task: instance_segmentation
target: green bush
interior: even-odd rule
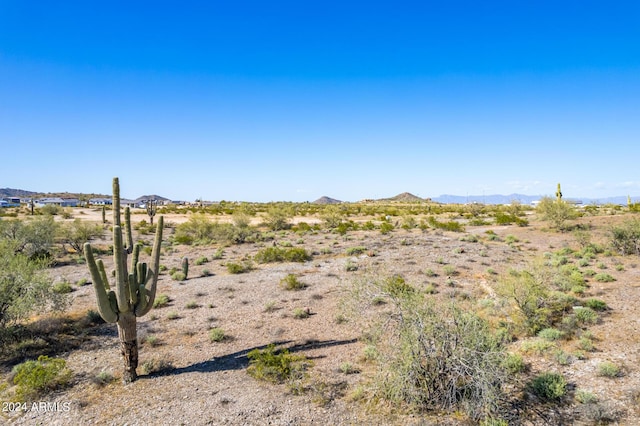
[[[593,309],[586,307],[574,307],[574,314],[576,318],[580,323],[585,324],[594,324],[598,322],[599,318],[598,314]]]
[[[599,299],[591,298],[585,301],[585,306],[596,311],[604,311],[608,309],[607,303]]]
[[[181,271],[175,271],[172,275],[171,273],[171,278],[176,281],[185,281],[186,279],[186,275]]]
[[[538,333],[538,337],[548,341],[552,341],[559,340],[563,335],[563,334],[560,330],[553,328],[546,328],[544,329],[539,331]]]
[[[286,290],[301,290],[305,288],[306,284],[302,283],[294,274],[289,274],[283,278],[280,282],[280,286]]]
[[[73,292],[74,290],[70,283],[66,281],[62,281],[62,282],[55,283],[52,287],[52,291],[55,293],[60,294],[65,294]]]
[[[251,270],[251,266],[247,263],[241,263],[227,262],[226,265],[227,271],[231,274],[239,274],[248,272]]]
[[[254,257],[255,261],[259,263],[265,263],[282,262],[286,261],[291,262],[305,262],[311,260],[311,256],[304,248],[296,247],[289,248],[269,247],[258,251]]]
[[[195,265],[202,265],[209,262],[209,259],[205,256],[200,256],[202,257],[198,257],[194,262]]]
[[[359,255],[367,251],[367,248],[363,246],[356,246],[358,247],[353,247],[349,248],[346,250],[346,254],[350,256],[357,255]]]
[[[220,342],[224,341],[227,337],[223,329],[218,327],[215,327],[209,330],[209,340],[212,342]]]
[[[619,367],[613,363],[608,361],[604,361],[598,365],[598,375],[604,377],[613,378],[617,377],[622,373]]]
[[[556,401],[562,398],[566,393],[566,389],[567,383],[563,376],[557,373],[551,373],[547,372],[539,375],[534,378],[529,382],[527,387],[529,391],[543,400],[552,401]]]
[[[44,355],[40,355],[36,361],[27,361],[14,367],[13,371],[14,375],[13,382],[17,387],[16,392],[16,398],[21,401],[31,401],[48,392],[57,388],[66,386],[71,378],[72,373],[66,366],[66,361],[58,358],[50,358]]]
[[[610,231],[610,238],[612,247],[623,255],[632,254],[640,255],[640,220],[636,218],[626,221],[620,225],[612,227]]]
[[[598,273],[593,277],[595,281],[600,282],[612,282],[617,280],[612,276],[610,274],[604,273]]]
[[[507,354],[502,363],[502,365],[509,374],[515,374],[523,372],[526,370],[526,365],[521,355],[517,354],[513,354],[509,353],[511,354]]]
[[[306,370],[311,366],[311,362],[303,355],[296,355],[290,354],[286,348],[276,352],[275,345],[271,344],[262,350],[258,349],[254,349],[247,354],[249,361],[249,365],[246,372],[251,376],[259,380],[263,380],[275,383],[283,383],[295,380],[300,380],[306,376]]]
[[[153,306],[155,308],[159,308],[167,306],[170,301],[171,300],[167,294],[158,294],[155,298]]]

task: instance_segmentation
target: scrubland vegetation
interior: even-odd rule
[[[573,207],[559,197],[543,199],[539,206],[442,205],[434,203],[347,203],[326,206],[307,203],[221,203],[205,207],[157,206],[157,215],[165,218],[158,287],[150,314],[138,325],[142,381],[124,386],[114,329],[97,312],[89,271],[81,252],[87,241],[110,273],[113,267],[113,222],[102,223],[98,209],[50,209],[32,217],[26,209],[4,209],[0,223],[0,357],[2,401],[26,403],[41,400],[72,401],[70,422],[91,418],[118,423],[132,420],[99,410],[104,401],[90,395],[96,388],[113,396],[127,392],[127,386],[160,387],[167,377],[174,377],[173,387],[194,370],[206,375],[209,383],[224,383],[229,394],[235,386],[255,386],[253,403],[260,407],[285,394],[300,406],[322,407],[329,423],[438,424],[632,424],[639,421],[640,373],[630,351],[637,351],[638,277],[640,222],[634,205]],[[134,213],[132,223],[141,259],[151,256],[151,243],[156,227]],[[207,396],[222,408],[241,398]],[[26,424],[25,412],[4,412],[0,415]],[[284,414],[273,414],[273,423],[284,422]],[[86,355],[96,359],[90,366],[81,361]],[[248,423],[257,420],[239,408]],[[38,420],[55,420],[55,412]]]

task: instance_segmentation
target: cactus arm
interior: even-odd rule
[[[131,228],[130,211],[130,207],[125,207],[124,211],[125,229],[126,244],[125,247],[128,254],[132,253],[133,247],[133,242]]]
[[[149,305],[148,292],[146,289],[144,284],[140,284],[138,287],[138,304],[136,307],[134,312],[136,316],[141,316],[147,313],[150,310],[146,308]]]
[[[101,279],[102,277],[102,282],[106,290],[110,290],[110,287],[107,275],[104,266],[102,259],[98,259],[96,262],[100,275]]]
[[[156,231],[152,253],[150,266],[147,269],[145,280],[142,285],[145,287],[145,295],[148,295],[148,300],[145,299],[146,306],[142,307],[143,302],[140,300],[139,306],[136,307],[135,312],[135,316],[142,316],[149,312],[153,305],[155,298],[160,262],[160,256],[162,239],[163,225],[163,216],[159,216],[156,227]]]
[[[121,226],[120,215],[120,196],[119,179],[116,177],[114,177],[112,186],[113,194],[112,202],[113,206],[113,220],[114,226]]]
[[[138,300],[138,296],[137,293],[138,289],[138,285],[136,281],[136,276],[133,272],[128,275],[128,284],[130,295],[130,300],[132,305],[135,306]]]
[[[130,311],[130,302],[129,304],[130,295],[128,281],[128,276],[126,268],[126,261],[125,259],[126,255],[122,247],[122,234],[120,226],[114,226],[114,262],[116,273],[116,295],[120,312],[126,313]]]
[[[90,271],[96,296],[99,313],[104,320],[109,323],[114,323],[118,321],[118,312],[117,307],[114,309],[110,302],[102,275],[93,255],[91,247],[89,243],[84,243],[84,252],[86,261]]]
[[[142,244],[138,243],[133,246],[133,248],[132,257],[129,269],[134,276],[136,285],[140,283],[140,281],[138,275],[138,270],[137,265],[138,265],[141,246],[141,245]]]

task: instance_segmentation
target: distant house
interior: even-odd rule
[[[0,208],[19,207],[21,202],[20,198],[8,197],[10,198],[4,198],[0,199]]]
[[[79,203],[79,199],[65,199],[57,197],[53,197],[49,198],[45,198],[39,199],[34,202],[37,207],[43,207],[47,205],[56,205],[62,207],[77,207]]]
[[[112,199],[110,198],[93,198],[88,201],[88,203],[91,205],[112,205]]]

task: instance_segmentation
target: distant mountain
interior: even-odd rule
[[[408,192],[404,192],[402,193],[397,195],[393,197],[379,200],[380,201],[388,201],[409,202],[421,202],[426,201],[426,200]]]
[[[337,204],[342,203],[342,201],[325,196],[323,196],[318,199],[314,201],[313,200],[313,204],[321,204],[325,205],[330,204]]]
[[[39,194],[39,193],[24,190],[8,188],[0,188],[0,197],[33,197]]]

